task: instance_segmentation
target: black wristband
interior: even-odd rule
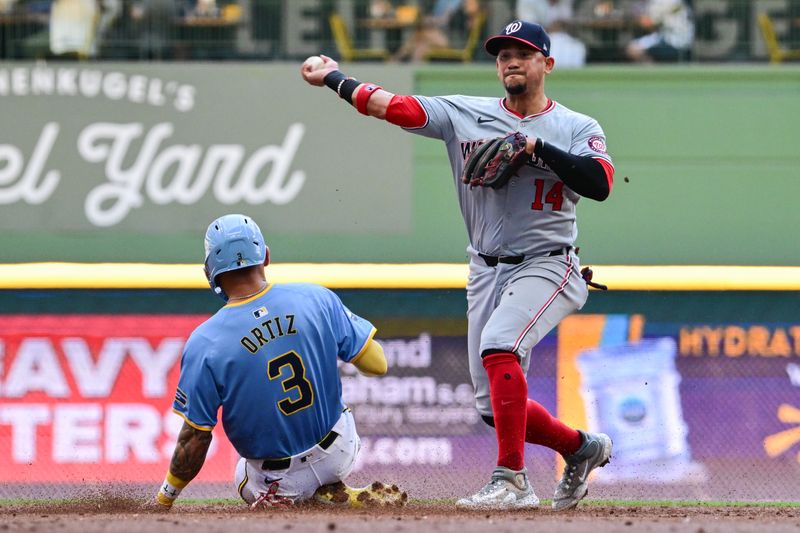
[[[331,72],[325,76],[324,81],[325,85],[331,89],[336,92],[341,81],[347,79],[347,76],[340,71],[336,70]]]
[[[353,78],[348,78],[340,83],[338,91],[339,96],[343,99],[349,103],[352,103],[352,96],[355,90],[361,83],[361,82]]]
[[[350,103],[352,103],[352,95],[355,90],[361,83],[361,82],[353,78],[348,77],[340,71],[336,70],[325,76],[324,81],[325,85],[332,89],[341,98]]]
[[[537,138],[534,145],[533,154],[538,155],[539,155],[539,151],[543,148],[544,144],[544,142],[541,138]]]

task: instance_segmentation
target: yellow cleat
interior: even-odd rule
[[[342,482],[322,486],[314,493],[314,500],[321,503],[331,505],[348,506],[353,508],[391,506],[402,507],[408,502],[408,494],[401,490],[395,485],[389,485],[376,481],[370,485],[360,488],[350,487]]]

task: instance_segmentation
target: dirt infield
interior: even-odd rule
[[[231,504],[177,505],[169,514],[153,511],[132,500],[117,500],[98,503],[0,505],[0,531],[50,531],[87,533],[96,531],[123,532],[133,531],[160,532],[289,531],[293,533],[344,531],[377,533],[429,531],[447,533],[549,532],[554,531],[567,533],[589,531],[596,533],[615,531],[690,532],[694,533],[767,531],[772,532],[800,531],[800,507],[785,507],[732,506],[728,507],[614,506],[582,505],[572,511],[556,513],[545,507],[534,510],[510,512],[467,512],[455,509],[452,504],[425,504],[413,502],[403,508],[351,509],[336,509],[315,505],[301,506],[291,509],[249,511],[245,506]]]

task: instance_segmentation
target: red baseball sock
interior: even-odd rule
[[[540,404],[532,399],[528,399],[526,409],[527,414],[525,438],[526,442],[545,446],[554,450],[566,457],[576,452],[581,446],[581,437],[577,430],[570,428],[553,416]]]
[[[497,353],[483,357],[483,365],[488,375],[490,388],[490,394],[498,445],[498,456],[497,465],[502,466],[515,470],[521,470],[524,466],[524,451],[526,420],[527,382],[517,357],[511,353]]]

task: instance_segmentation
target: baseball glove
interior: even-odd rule
[[[497,138],[486,142],[472,151],[466,163],[462,181],[472,187],[480,186],[498,189],[504,186],[517,172],[525,163],[529,156],[525,150],[526,144],[526,137],[522,133],[516,132],[503,137]]]

